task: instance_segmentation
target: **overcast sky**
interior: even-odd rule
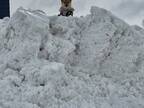
[[[144,0],[73,0],[73,6],[75,9],[75,16],[79,16],[88,14],[91,6],[98,6],[109,10],[115,14],[117,16],[121,18],[127,22],[132,25],[135,24],[137,24],[141,26],[142,20],[143,18],[144,20]],[[56,15],[60,12],[58,11],[60,4],[60,0],[11,0],[11,14],[19,7],[21,6],[25,8],[40,9],[44,10],[48,15]]]

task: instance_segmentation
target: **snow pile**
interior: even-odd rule
[[[4,20],[0,20],[0,108],[143,108],[144,106],[144,30],[137,26],[130,26],[107,11],[103,9],[95,7],[91,7],[91,14],[81,18],[71,17],[61,17],[53,16],[49,17],[40,11],[27,10],[20,8],[10,19],[6,18]]]

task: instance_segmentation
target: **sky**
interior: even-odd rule
[[[91,5],[92,6],[97,6],[109,10],[115,15],[122,19],[131,25],[138,24],[136,25],[142,26],[142,19],[144,19],[144,0],[73,0],[73,6],[75,9],[74,15],[77,16],[83,16],[89,13]],[[37,9],[45,11],[48,15],[57,15],[59,13],[60,1],[61,0],[10,0],[11,8],[10,6],[11,14],[13,14],[16,10],[17,8],[21,6],[25,8]]]

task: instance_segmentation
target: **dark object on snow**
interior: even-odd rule
[[[67,16],[68,17],[69,16],[73,16],[73,12],[75,10],[72,8],[67,8],[61,7],[60,10],[60,14],[57,16]]]
[[[10,15],[9,1],[10,0],[0,0],[0,19],[4,18],[5,17],[9,17]]]

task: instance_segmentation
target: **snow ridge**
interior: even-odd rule
[[[107,10],[96,7],[92,7],[89,15],[78,18],[76,17],[48,16],[41,11],[27,10],[20,8],[17,11],[10,19],[6,18],[0,21],[0,108],[143,108],[144,106],[144,65],[144,30],[137,26],[130,26]]]

